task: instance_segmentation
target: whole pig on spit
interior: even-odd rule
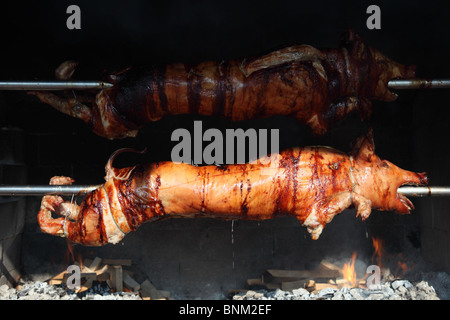
[[[357,109],[362,119],[368,118],[372,110],[372,100],[393,101],[398,97],[388,87],[388,81],[395,79],[410,79],[415,77],[415,67],[402,65],[393,61],[374,48],[367,47],[358,35],[350,30],[343,36],[341,48],[319,50],[307,45],[290,46],[261,56],[229,61],[212,61],[195,64],[177,63],[128,68],[108,75],[104,80],[114,85],[95,94],[83,92],[61,96],[51,92],[28,92],[61,112],[83,120],[97,135],[110,139],[135,137],[143,125],[169,115],[190,114],[217,116],[236,121],[277,116],[289,116],[310,127],[315,135],[325,134],[330,126]],[[69,61],[56,70],[58,78],[66,80],[73,74],[76,63]]]
[[[294,216],[306,227],[313,239],[318,239],[324,228],[337,214],[348,208],[356,208],[356,214],[364,220],[368,218],[372,209],[395,211],[402,214],[409,213],[414,207],[410,200],[397,192],[401,185],[427,185],[426,173],[416,173],[404,170],[385,160],[381,160],[374,152],[372,131],[358,139],[349,155],[329,147],[310,147],[289,149],[257,160],[251,163],[219,166],[195,166],[183,163],[163,162],[124,168],[114,168],[112,162],[117,155],[131,149],[120,149],[111,156],[106,166],[106,181],[104,185],[86,195],[80,206],[55,195],[44,195],[38,217],[38,222],[43,232],[63,237],[84,245],[98,246],[121,241],[126,234],[137,229],[142,223],[177,217],[189,218],[206,217],[222,219],[263,220],[287,215]],[[67,177],[53,177],[50,184],[71,184],[73,180]],[[63,216],[58,218],[52,218],[52,211]]]

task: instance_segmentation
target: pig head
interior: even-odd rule
[[[358,139],[355,143],[352,151],[348,156],[346,161],[348,170],[342,188],[339,192],[325,195],[321,200],[316,202],[308,213],[308,217],[303,221],[298,217],[302,223],[308,230],[314,240],[318,239],[324,227],[338,214],[348,208],[356,208],[358,216],[364,220],[368,218],[372,209],[383,211],[393,211],[403,214],[409,213],[414,207],[409,199],[398,193],[398,188],[403,185],[424,185],[428,183],[426,173],[416,173],[404,170],[388,161],[380,159],[374,152],[374,143],[372,129],[368,134]]]
[[[398,193],[398,187],[405,185],[424,185],[428,183],[426,173],[417,173],[401,169],[389,161],[380,159],[374,152],[374,144],[372,130],[367,135],[358,139],[355,144],[351,157],[352,164],[351,177],[353,183],[352,198],[352,202],[357,208],[357,215],[362,217],[363,220],[369,216],[372,208],[381,211],[394,211],[401,214],[407,214],[415,207],[410,200],[404,196]]]

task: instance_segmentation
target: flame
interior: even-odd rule
[[[78,252],[75,256],[75,254],[73,242],[66,238],[67,248],[67,254],[66,252],[67,257],[66,257],[68,264],[67,262],[68,265],[71,264],[78,262],[79,266],[80,266],[80,270],[83,270],[83,259],[81,253]],[[76,259],[75,257],[76,255]]]
[[[80,268],[80,270],[83,270],[83,262],[82,255],[79,253],[77,256],[78,261]]]
[[[395,277],[398,278],[403,276],[408,271],[414,268],[414,266],[410,267],[411,266],[407,265],[407,259],[404,255],[400,253],[398,256],[399,261],[397,263],[397,268],[395,273]]]
[[[357,286],[357,276],[355,270],[355,261],[357,256],[356,252],[357,251],[353,252],[351,260],[347,263],[345,263],[342,270],[343,276],[353,288]]]
[[[405,274],[408,269],[406,262],[400,261],[398,261],[398,264],[396,274],[395,276],[397,277],[401,277]]]
[[[382,240],[378,238],[372,237],[372,243],[374,248],[374,252],[372,258],[372,263],[375,263],[375,260],[377,264],[382,270],[382,265],[381,261],[383,248],[383,242]]]
[[[74,253],[73,244],[67,237],[66,239],[67,247],[68,251],[67,251],[69,256],[69,253],[72,259],[72,262],[75,261],[75,257]],[[69,262],[70,264],[70,261],[68,261]]]

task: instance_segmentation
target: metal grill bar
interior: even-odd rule
[[[438,196],[450,196],[450,187],[442,186],[437,186],[429,187],[425,186],[421,187],[411,186],[403,186],[398,189],[398,193],[400,193],[406,196],[417,197]]]
[[[41,196],[47,194],[69,195],[78,194],[82,194],[87,193],[96,189],[102,185],[83,186],[71,185],[30,185],[18,186],[10,185],[8,186],[4,185],[0,185],[0,196]]]
[[[33,90],[42,91],[46,90],[48,91],[73,89],[76,90],[92,90],[90,89],[100,90],[106,88],[112,87],[112,84],[99,81],[2,81],[0,84],[0,90]]]
[[[82,186],[72,185],[26,185],[22,186],[6,185],[0,185],[0,196],[41,196],[47,194],[69,195],[76,194],[84,194],[92,191],[102,186],[101,184],[99,185]],[[415,197],[440,196],[450,196],[450,187],[442,186],[419,187],[413,186],[403,186],[398,189],[398,193],[402,194],[406,196]]]
[[[446,88],[450,88],[450,79],[407,79],[405,80],[390,80],[388,83],[388,87],[392,89],[423,89]]]
[[[0,81],[0,90],[40,90],[42,91],[47,90],[51,91],[58,90],[66,90],[70,89],[77,90],[99,90],[112,87],[114,86],[109,83],[98,81]],[[450,79],[399,79],[397,80],[390,80],[388,83],[388,87],[392,89],[419,89],[442,88],[450,88]]]

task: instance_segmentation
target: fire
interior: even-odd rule
[[[355,270],[355,263],[357,255],[356,250],[352,255],[350,262],[344,264],[342,271],[343,277],[351,287],[358,287],[359,283]],[[374,252],[372,258],[372,264],[376,263],[380,268],[381,270],[382,266],[381,262],[383,254],[383,241],[378,238],[372,237],[372,241]],[[366,276],[360,280],[364,280],[368,275],[367,273]]]
[[[81,253],[78,253],[75,259],[75,255],[73,243],[68,239],[66,239],[67,247],[67,257],[68,263],[66,264],[74,263],[78,262],[79,265],[81,270],[83,269],[83,259]],[[71,257],[71,259],[68,258]]]
[[[398,256],[399,261],[397,263],[397,268],[395,273],[395,277],[401,277],[408,271],[412,269],[411,267],[407,265],[407,258],[400,253]]]
[[[342,272],[344,277],[352,287],[356,287],[357,285],[357,276],[355,270],[355,263],[357,255],[356,252],[353,252],[351,260],[347,263],[344,264]]]
[[[382,270],[382,265],[381,260],[382,256],[383,242],[382,240],[378,238],[372,237],[372,243],[374,248],[374,252],[372,258],[372,263],[376,263]]]
[[[77,259],[78,257],[78,261],[80,268],[80,270],[83,270],[83,259],[81,254],[78,254]]]
[[[370,274],[366,274],[362,279],[358,279],[355,270],[355,263],[357,255],[356,250],[352,255],[351,259],[343,265],[342,271],[343,279],[346,283],[341,282],[343,286],[357,287],[362,285],[362,281],[366,279]],[[376,264],[380,269],[381,272],[383,272],[382,263],[382,259],[384,256],[383,240],[379,238],[372,237],[372,243],[374,251],[372,257],[372,264]],[[411,263],[409,262],[407,263],[407,259],[404,255],[400,254],[398,256],[397,266],[395,274],[396,278],[400,277],[405,274],[409,270],[411,270]]]
[[[71,263],[70,262],[70,261],[75,261],[75,257],[73,245],[70,240],[66,238],[67,250],[67,264]],[[71,260],[70,259],[71,256]]]

